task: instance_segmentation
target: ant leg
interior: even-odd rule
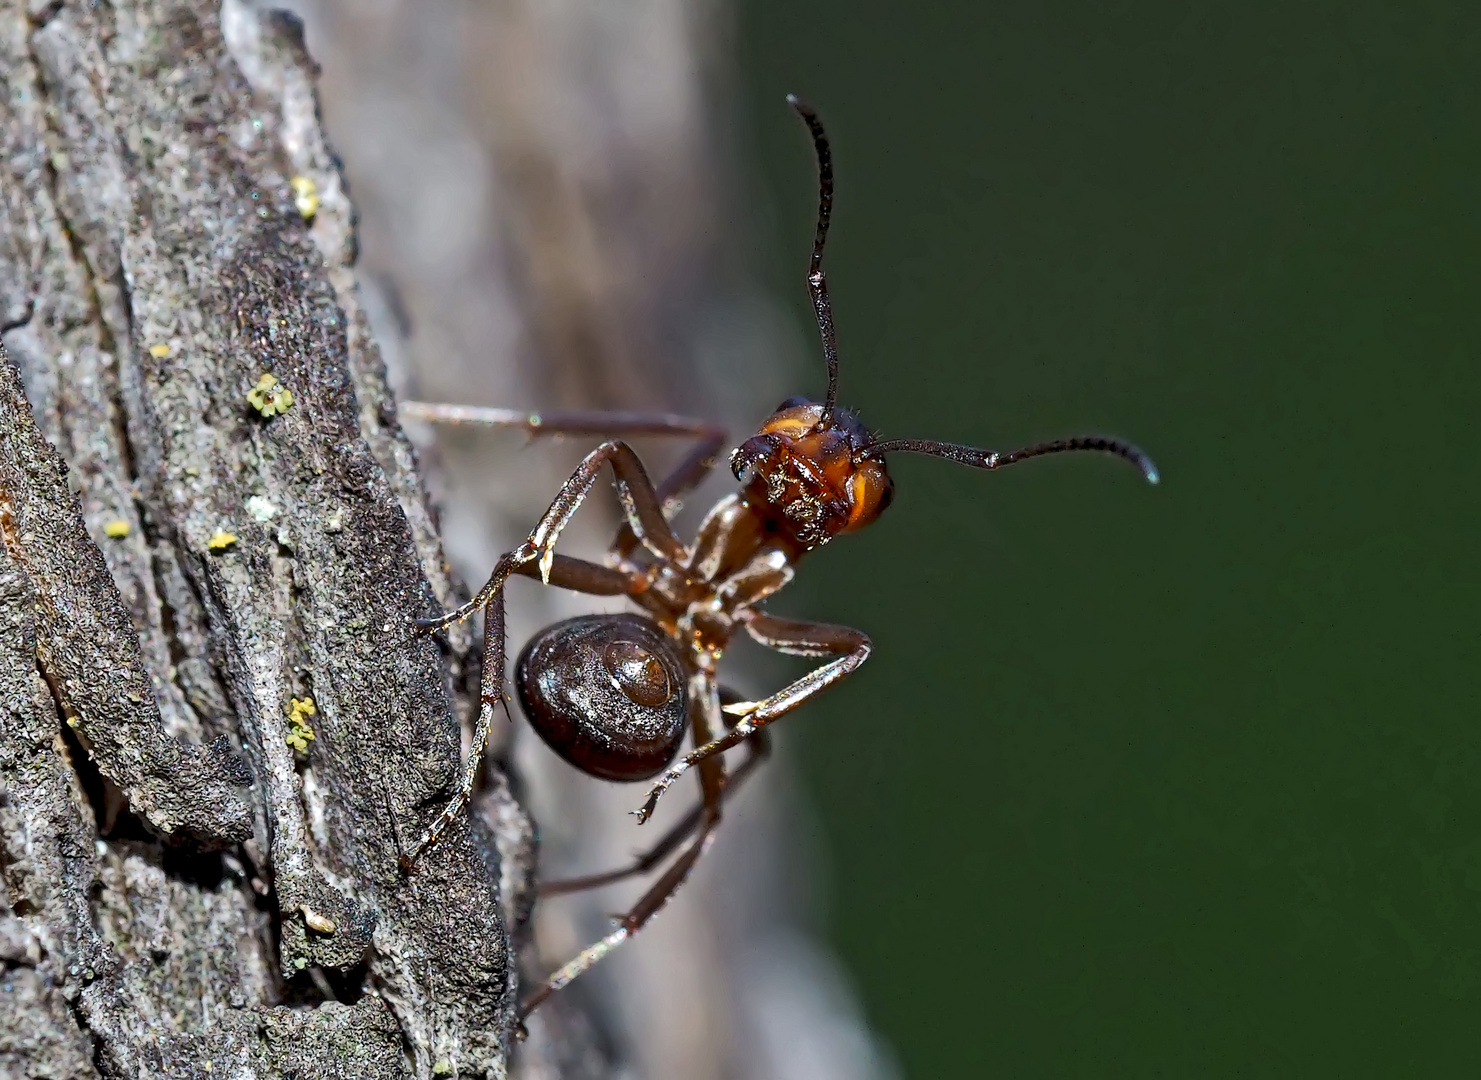
[[[568,984],[641,929],[681,888],[699,859],[708,848],[720,821],[726,775],[723,760],[718,758],[702,763],[699,776],[703,796],[696,836],[660,879],[650,887],[611,933],[586,949],[552,975],[546,984],[520,1006],[518,1017],[521,1021],[552,994]],[[708,676],[700,676],[691,701],[691,727],[696,743],[708,739],[714,730],[709,717],[718,713],[718,697],[713,683]]]
[[[723,736],[698,747],[665,771],[649,792],[646,801],[636,814],[641,824],[650,817],[663,793],[689,769],[736,745],[827,687],[847,676],[867,659],[872,649],[869,638],[862,632],[842,626],[785,619],[757,613],[746,622],[747,632],[762,645],[786,654],[811,657],[833,656],[837,657],[763,700],[726,706],[726,711],[743,718]]]
[[[533,437],[543,435],[559,436],[566,435],[689,437],[718,445],[724,442],[725,430],[714,423],[674,414],[620,411],[582,410],[546,412],[534,412],[500,408],[406,401],[398,405],[400,415],[407,418],[451,425],[467,424],[518,429]]]
[[[485,585],[465,604],[437,618],[417,621],[428,632],[465,620],[500,591],[508,576],[528,564],[536,565],[542,582],[549,583],[555,559],[554,547],[561,532],[587,496],[604,463],[612,465],[614,484],[626,520],[641,542],[659,558],[679,563],[687,553],[664,517],[661,500],[637,454],[625,443],[610,439],[588,454],[572,473],[524,543],[499,560]]]
[[[636,857],[627,867],[602,873],[542,883],[537,888],[540,897],[563,895],[616,883],[627,878],[647,873],[660,863],[691,835],[704,819],[705,807],[702,803],[697,806],[646,852]],[[743,782],[769,754],[770,748],[768,733],[758,730],[747,743],[752,753],[727,779],[724,792],[725,799],[733,798]]]
[[[716,456],[724,443],[726,433],[722,428],[714,427],[697,443],[691,452],[658,486],[657,490],[666,519],[671,519],[682,508],[682,497],[699,484],[716,464]],[[637,536],[632,527],[624,522],[610,548],[610,553],[619,559],[626,558],[637,544]]]
[[[471,799],[491,731],[494,708],[507,708],[503,695],[503,679],[505,652],[504,597],[501,591],[489,598],[485,610],[484,643],[480,689],[480,705],[468,761],[464,767],[460,787],[412,850],[401,855],[400,865],[403,872],[410,873],[419,857],[436,842],[448,826],[459,817]]]
[[[484,642],[480,691],[480,707],[469,757],[464,767],[459,788],[414,848],[402,854],[399,865],[409,873],[416,861],[462,813],[471,799],[490,734],[494,708],[507,708],[503,693],[505,657],[504,592],[498,590],[489,599],[485,609]],[[642,578],[616,569],[578,559],[556,555],[550,565],[549,584],[590,595],[625,595],[643,586]],[[534,566],[527,564],[513,568],[513,572],[534,577],[539,573]]]
[[[667,518],[680,509],[679,498],[699,483],[715,464],[716,456],[726,440],[726,430],[717,424],[674,414],[619,411],[579,411],[531,412],[508,409],[406,401],[399,405],[400,414],[407,418],[451,425],[468,424],[519,429],[532,437],[590,434],[605,437],[676,437],[696,439],[696,444],[683,461],[656,487]],[[627,556],[637,543],[637,534],[625,523],[613,546],[614,555]]]
[[[716,464],[716,456],[726,441],[726,430],[715,426],[698,442],[691,452],[659,485],[658,490],[667,507],[673,502],[673,511],[677,510],[677,500],[698,485]]]
[[[581,559],[555,554],[551,562],[548,585],[593,596],[631,596],[647,588],[646,576],[634,571],[611,567]],[[526,563],[514,568],[512,573],[535,579],[540,579],[540,568],[534,564]]]

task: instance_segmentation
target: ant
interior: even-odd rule
[[[857,629],[767,615],[762,603],[790,582],[803,555],[875,521],[892,500],[886,455],[918,452],[988,471],[1061,451],[1093,451],[1123,457],[1155,485],[1159,475],[1149,457],[1130,443],[1099,436],[1067,438],[1002,452],[930,440],[876,438],[853,413],[837,404],[838,351],[822,258],[834,200],[831,152],[822,124],[812,109],[792,95],[787,100],[810,130],[821,194],[807,279],[829,376],[823,402],[791,397],[729,456],[740,489],[712,508],[689,547],[669,527],[682,497],[712,469],[726,433],[713,424],[665,414],[618,412],[522,413],[518,411],[407,402],[401,412],[421,420],[513,427],[531,434],[596,435],[607,438],[580,462],[526,540],[499,560],[479,593],[457,609],[417,624],[430,633],[484,610],[485,620],[480,713],[460,788],[401,864],[406,872],[460,815],[471,797],[495,709],[504,705],[504,584],[515,573],[587,595],[628,597],[642,612],[570,618],[537,634],[516,660],[514,685],[528,720],[545,742],[571,765],[595,777],[625,783],[657,778],[636,816],[645,823],[664,792],[690,770],[696,770],[702,801],[647,852],[625,868],[541,886],[543,896],[607,885],[652,870],[682,846],[679,856],[608,934],[557,971],[520,1007],[521,1018],[638,931],[677,892],[715,836],[724,799],[767,754],[766,726],[856,670],[871,654],[871,640]],[[779,691],[757,701],[741,701],[719,687],[717,670],[725,649],[738,629],[777,652],[827,661]],[[555,554],[556,541],[606,465],[611,467],[624,521],[603,564]],[[656,485],[622,436],[677,436],[695,439],[694,448],[672,473]],[[743,743],[750,754],[728,777],[723,752]],[[694,748],[676,761],[687,728]]]

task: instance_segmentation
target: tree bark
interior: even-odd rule
[[[397,870],[398,852],[421,832],[458,770],[459,714],[474,707],[466,633],[453,634],[447,657],[411,621],[452,602],[455,593],[356,289],[352,211],[317,121],[312,69],[295,20],[202,0],[0,5],[1,315],[7,354],[0,362],[0,787],[0,856],[7,915],[0,915],[0,1069],[17,1076],[503,1076],[512,1021],[511,935],[528,916],[531,827],[497,771],[473,828],[453,831],[410,878]],[[262,416],[247,395],[266,371],[293,395],[291,408]],[[320,202],[310,222],[295,204],[294,177],[312,180]],[[308,743],[289,714],[308,697],[316,707]]]

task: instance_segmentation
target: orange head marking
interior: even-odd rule
[[[882,456],[870,453],[870,433],[854,415],[838,407],[828,412],[822,404],[792,398],[781,405],[756,434],[732,453],[731,468],[744,489],[744,496],[767,524],[805,550],[820,546],[836,535],[861,528],[874,520],[889,503],[893,489]]]

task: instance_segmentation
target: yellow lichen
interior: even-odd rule
[[[149,349],[150,354],[157,359],[167,358],[171,352],[169,344],[160,343],[152,346]]]
[[[104,524],[103,529],[106,536],[113,539],[120,539],[126,537],[129,533],[130,527],[128,522],[120,519],[115,519]]]
[[[317,714],[317,710],[312,698],[308,697],[304,699],[292,698],[288,718],[291,730],[286,738],[287,745],[300,752],[307,752],[308,744],[316,738],[307,718]]]
[[[293,403],[292,393],[276,379],[273,374],[264,372],[254,387],[246,393],[247,400],[263,417],[269,417],[277,413],[284,413]]]
[[[208,548],[213,551],[221,551],[237,543],[237,535],[219,529],[207,541]]]
[[[290,185],[295,194],[295,205],[304,219],[309,220],[315,216],[320,205],[320,201],[315,181],[309,177],[300,175],[292,178]]]

